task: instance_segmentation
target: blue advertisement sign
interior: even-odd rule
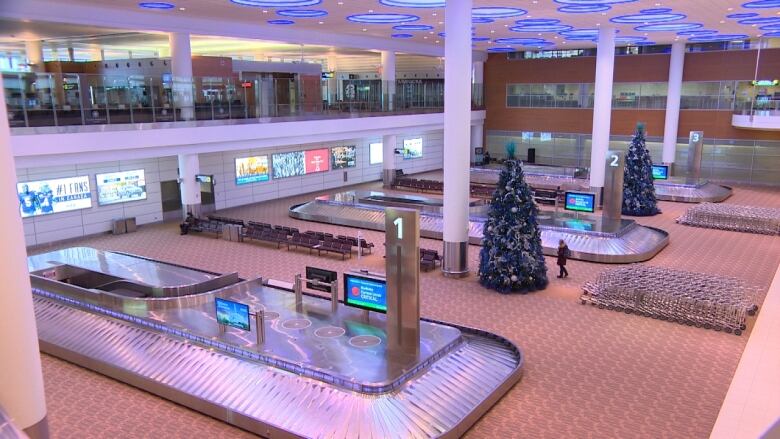
[[[345,292],[345,303],[346,305],[379,312],[386,312],[387,308],[387,294],[386,281],[378,279],[364,277],[345,274],[344,278]]]
[[[248,305],[215,297],[216,315],[217,323],[224,325],[233,327],[247,331],[250,331],[249,314],[249,309]]]
[[[90,183],[88,175],[55,179],[17,183],[17,194],[20,205],[19,207],[22,217],[38,216],[92,207]]]
[[[652,173],[653,179],[658,180],[667,180],[669,177],[669,166],[663,165],[652,165]]]
[[[595,212],[595,194],[590,193],[565,192],[565,210],[581,212],[587,212],[591,213]]]

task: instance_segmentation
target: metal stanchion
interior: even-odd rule
[[[339,301],[338,288],[338,281],[334,281],[330,283],[331,301],[331,312],[336,315]]]
[[[294,281],[294,288],[295,300],[296,312],[302,313],[303,309],[302,282],[302,276],[296,273]]]
[[[258,346],[264,344],[265,340],[265,322],[264,310],[257,310],[254,315],[255,316],[256,332],[256,341]]]

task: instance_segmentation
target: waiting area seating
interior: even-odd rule
[[[436,250],[420,248],[420,266],[421,270],[426,271],[430,271],[436,268],[437,262],[440,266],[441,262],[441,257]]]
[[[408,177],[396,179],[394,184],[394,188],[399,189],[410,189],[419,192],[424,192],[443,193],[443,183],[440,181],[420,179],[416,179]],[[537,204],[551,205],[555,205],[563,199],[564,193],[559,186],[557,189],[532,188],[532,195]],[[495,189],[494,185],[479,183],[471,183],[470,188],[470,195],[477,198],[492,198]]]
[[[209,219],[205,220],[195,218],[190,226],[188,230],[196,232],[207,232],[214,233],[216,238],[218,238],[221,236],[223,229],[223,223],[213,220]]]

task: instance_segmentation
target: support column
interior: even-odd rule
[[[327,100],[329,104],[334,104],[338,99],[338,80],[335,72],[336,72],[338,67],[337,58],[338,57],[334,54],[328,56],[327,62],[329,71],[334,73],[334,77],[327,79],[327,83],[328,93]]]
[[[663,142],[662,159],[662,163],[672,166],[675,160],[678,133],[680,110],[681,94],[685,49],[685,42],[680,41],[672,44],[669,74],[666,111]]]
[[[383,110],[393,111],[395,106],[396,76],[396,59],[395,52],[391,51],[381,51],[381,72],[383,96]]]
[[[181,110],[181,120],[194,120],[194,111],[192,71],[192,59],[189,33],[169,33],[169,42],[171,54],[171,68],[173,80],[174,100],[175,106]]]
[[[32,72],[39,73],[45,72],[45,66],[44,61],[42,41],[38,40],[25,42],[25,52],[26,58]]]
[[[396,170],[395,149],[398,141],[395,134],[383,136],[383,187],[390,188],[394,183]]]
[[[590,183],[591,189],[596,191],[598,197],[605,181],[605,159],[609,146],[612,108],[612,95],[615,51],[615,29],[610,27],[602,27],[599,29],[598,40],[595,82],[594,105],[590,170]]]
[[[470,185],[469,164],[471,114],[471,77],[472,65],[471,34],[471,18],[472,0],[447,1],[445,12],[445,28],[447,35],[445,42],[445,66],[444,153],[443,166],[444,170],[443,219],[443,256],[442,271],[445,276],[454,277],[462,277],[468,274],[468,246]]]
[[[199,166],[199,158],[198,154],[183,154],[178,156],[178,163],[180,183],[180,190],[184,217],[187,213],[191,213],[197,218],[200,213],[201,197],[200,186],[194,177],[200,173]]]
[[[472,82],[472,101],[475,106],[480,108],[484,106],[484,61],[474,61],[472,64],[473,71]]]
[[[3,290],[0,294],[0,360],[2,367],[0,373],[0,402],[14,423],[33,438],[48,438],[48,429],[40,355],[27,261],[26,246],[22,221],[19,210],[19,201],[14,190],[17,182],[14,160],[11,149],[9,128],[6,108],[3,104],[0,108],[0,189],[0,228],[3,232],[3,248],[5,259],[0,266],[0,278],[3,282]],[[0,102],[5,102],[4,88],[0,77]]]
[[[476,154],[475,152],[476,148],[484,148],[483,143],[484,145],[484,126],[482,122],[477,124],[471,124],[471,148],[470,150],[471,154],[470,160],[472,164],[476,162]]]

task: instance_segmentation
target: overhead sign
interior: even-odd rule
[[[78,176],[65,178],[17,183],[17,192],[20,205],[20,212],[23,218],[88,208],[92,207],[89,176]]]
[[[350,274],[344,274],[344,298],[346,305],[373,311],[384,313],[387,311],[387,292],[386,281],[380,279],[358,276]]]
[[[752,85],[757,86],[776,86],[780,84],[780,80],[776,79],[774,80],[756,80],[752,81]]]

